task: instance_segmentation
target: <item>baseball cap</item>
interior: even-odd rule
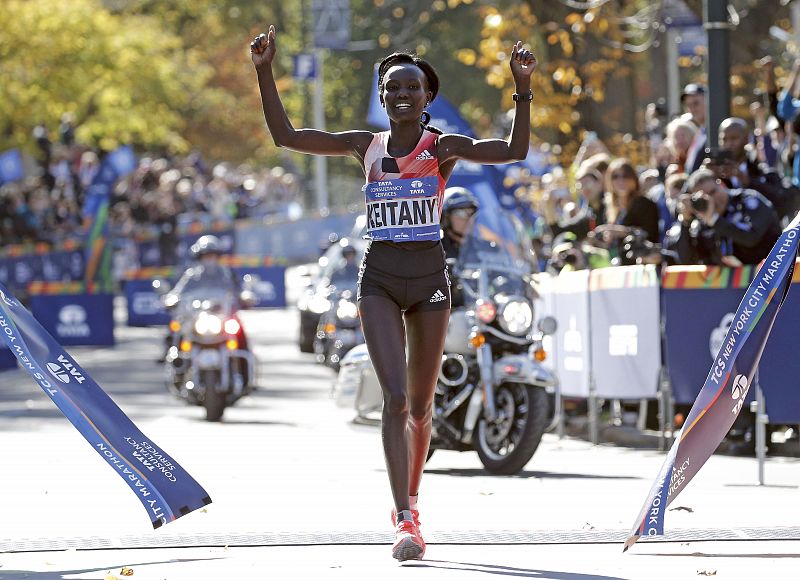
[[[683,89],[681,93],[681,101],[683,101],[686,96],[695,95],[705,95],[706,91],[705,87],[702,85],[694,83],[688,83]]]

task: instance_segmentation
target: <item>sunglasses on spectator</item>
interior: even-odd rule
[[[471,217],[475,214],[475,210],[464,208],[460,209],[456,209],[451,212],[451,215],[458,218],[467,219]]]
[[[612,173],[611,175],[611,179],[627,179],[628,177],[628,175],[624,173]]]

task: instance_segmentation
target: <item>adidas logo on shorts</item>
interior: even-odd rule
[[[425,150],[418,155],[417,155],[415,159],[418,160],[431,160],[435,158],[432,155],[428,150]]]
[[[442,301],[447,300],[447,296],[442,293],[441,290],[437,290],[434,295],[430,298],[429,302],[438,302]]]

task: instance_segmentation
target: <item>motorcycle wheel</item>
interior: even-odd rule
[[[204,404],[206,411],[206,420],[210,422],[217,422],[221,420],[225,407],[226,399],[225,394],[220,392],[217,388],[220,382],[220,371],[214,370],[209,371],[201,371],[200,375],[200,379],[205,388]]]
[[[504,383],[495,391],[497,420],[491,423],[482,417],[479,421],[474,443],[475,448],[484,467],[491,473],[497,475],[510,475],[518,473],[528,462],[536,451],[548,422],[548,408],[547,393],[541,388],[528,385],[512,383]]]

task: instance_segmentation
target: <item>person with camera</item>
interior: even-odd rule
[[[730,188],[745,188],[758,192],[772,204],[780,220],[793,217],[800,207],[800,188],[784,182],[779,174],[765,165],[758,162],[755,150],[749,147],[749,134],[747,122],[739,117],[731,117],[724,120],[719,127],[719,150],[709,151],[704,165],[709,169]]]
[[[671,244],[676,248],[684,263],[695,262],[692,257],[704,263],[738,266],[748,264],[757,264],[765,258],[780,235],[781,229],[777,214],[769,201],[757,191],[741,188],[731,189],[709,169],[701,169],[691,175],[687,184],[687,193],[680,197],[680,218],[677,235],[670,237]],[[718,254],[715,243],[719,243]],[[686,248],[694,249],[694,254]],[[694,219],[701,223],[693,224]]]

